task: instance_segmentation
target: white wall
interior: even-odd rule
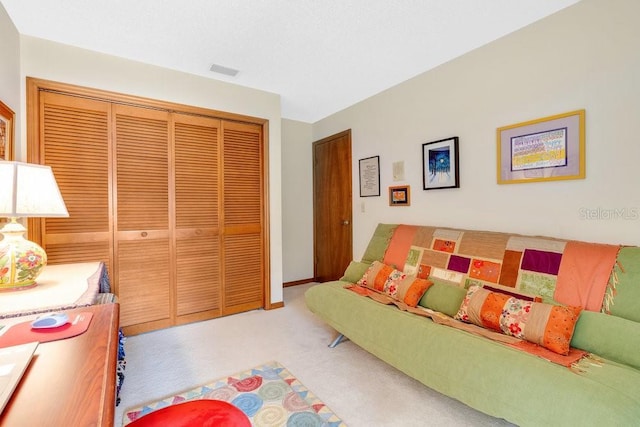
[[[283,260],[283,279],[285,283],[300,280],[308,279],[313,277],[313,204],[312,143],[312,124],[284,119],[282,123],[282,184]]]
[[[640,13],[640,2],[628,0],[585,0],[575,5],[320,121],[313,125],[312,141],[351,128],[353,141],[354,259],[360,259],[378,222],[424,224],[523,233],[609,243],[640,244],[640,195],[638,174],[640,153],[640,28],[636,20]],[[586,179],[506,185],[496,184],[496,128],[582,108],[586,109]],[[424,191],[422,187],[422,144],[452,136],[460,136],[460,188]],[[358,198],[358,159],[380,154],[382,197]],[[385,189],[395,184],[411,184],[411,207],[389,207]],[[392,182],[392,163],[396,161],[405,161],[406,181]],[[614,210],[626,214],[616,217]]]
[[[26,76],[167,101],[269,119],[269,176],[271,263],[271,302],[282,302],[282,220],[281,197],[281,124],[279,95],[226,83],[77,48],[22,35],[20,48],[21,64],[21,99],[26,99]],[[23,137],[21,153],[26,153],[26,142]],[[26,135],[26,123],[22,121],[23,134]],[[26,105],[23,101],[21,113],[25,114]]]
[[[2,59],[0,59],[0,100],[16,113],[15,122],[15,140],[20,140],[20,131],[19,122],[21,117],[19,109],[21,101],[20,94],[20,75],[19,71],[20,57],[20,45],[19,34],[2,5],[0,3],[0,52],[2,52]]]

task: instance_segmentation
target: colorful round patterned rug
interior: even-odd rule
[[[318,398],[303,385],[284,367],[277,362],[270,362],[260,366],[193,389],[128,411],[124,414],[123,427],[128,424],[153,411],[182,402],[195,399],[214,399],[229,402],[243,411],[250,419],[253,426],[264,427],[284,426],[289,427],[346,427],[343,421],[338,417]]]

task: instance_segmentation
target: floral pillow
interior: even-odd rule
[[[527,301],[504,294],[487,290],[475,285],[470,287],[455,318],[462,321],[480,326],[535,343],[559,354],[565,355],[569,353],[570,345],[576,322],[582,309],[581,307],[559,306],[532,301]]]
[[[512,288],[506,289],[499,287],[485,284],[481,287],[492,292],[496,292],[504,294],[520,299],[530,301],[539,302],[543,302],[542,298],[538,295],[532,295],[524,293]]]
[[[378,261],[374,261],[357,283],[359,285],[364,286],[385,294],[396,300],[403,302],[411,307],[416,307],[418,303],[429,287],[434,284],[431,281],[410,276]]]

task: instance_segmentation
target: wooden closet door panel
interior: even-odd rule
[[[234,235],[226,235],[224,242],[224,268],[225,272],[224,289],[224,298],[225,304],[224,313],[228,314],[251,310],[263,307],[264,294],[263,289],[263,254],[261,248],[262,239],[260,233],[247,233]]]
[[[179,239],[176,244],[177,258],[177,304],[176,308],[178,317],[199,313],[207,318],[219,316],[221,312],[220,265],[219,235],[204,233],[202,235]]]
[[[224,166],[224,228],[244,228],[248,226],[260,225],[262,220],[262,169],[263,165],[262,158],[262,135],[261,126],[231,122],[223,122]]]
[[[121,298],[121,325],[126,326],[155,322],[169,325],[173,319],[172,275],[171,270],[172,248],[170,232],[170,137],[168,112],[124,105],[114,105],[115,137],[114,187],[115,195],[115,232],[116,274],[114,287]]]
[[[216,119],[182,114],[174,114],[175,221],[176,259],[176,280],[177,316],[184,316],[199,313],[208,317],[220,315],[221,309],[219,206],[219,155],[220,121]]]
[[[223,233],[223,283],[224,313],[228,314],[263,307],[264,303],[264,252],[263,217],[262,212],[264,191],[263,180],[263,148],[262,127],[255,125],[223,121],[223,128]]]
[[[160,230],[169,230],[169,116],[167,112],[130,106],[114,105],[115,121],[116,163],[115,162],[117,197],[117,231]]]
[[[120,325],[124,327],[134,325],[146,324],[155,322],[155,327],[163,327],[171,325],[171,309],[170,270],[167,265],[169,258],[169,239],[161,239],[124,241],[118,242],[118,296],[121,307]]]
[[[109,166],[110,162],[109,147],[110,103],[49,92],[41,92],[39,110],[41,124],[39,132],[40,138],[40,162],[51,166],[69,213],[69,218],[50,218],[41,220],[42,245],[47,253],[49,264],[90,261],[103,261],[109,266],[112,262],[112,225],[110,221]]]

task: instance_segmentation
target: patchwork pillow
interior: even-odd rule
[[[425,279],[420,279],[413,276],[409,276],[404,273],[378,261],[374,261],[364,274],[356,284],[370,288],[385,294],[396,300],[403,302],[411,307],[415,307],[429,287],[434,283]]]
[[[462,321],[480,326],[535,343],[559,354],[565,355],[569,353],[571,339],[574,331],[575,325],[582,308],[570,306],[558,306],[515,298],[508,295],[490,291],[474,284],[469,289],[455,318]]]

